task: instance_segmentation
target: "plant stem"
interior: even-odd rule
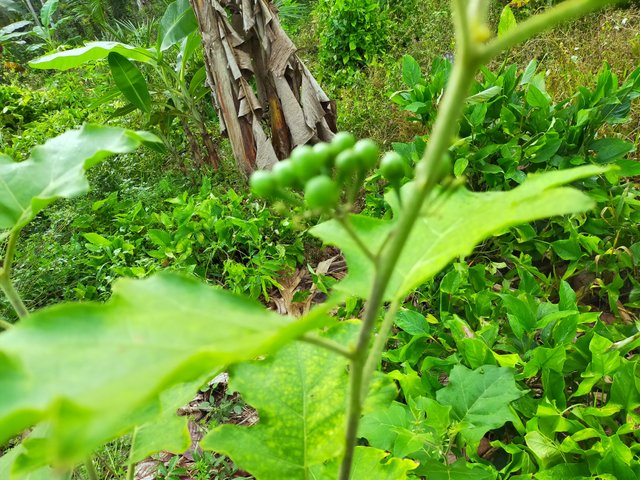
[[[456,38],[456,56],[450,79],[424,155],[416,167],[416,177],[413,189],[386,246],[379,254],[373,286],[366,308],[364,319],[351,365],[348,408],[344,458],[340,468],[339,480],[349,480],[363,401],[367,395],[372,371],[383,348],[400,299],[395,298],[390,311],[384,321],[371,355],[367,356],[372,333],[381,307],[385,298],[390,298],[386,291],[392,274],[426,198],[440,179],[440,162],[457,132],[459,119],[464,108],[466,97],[479,66],[503,51],[545,29],[611,2],[607,0],[569,0],[537,17],[533,17],[503,36],[484,45],[478,43],[483,39],[473,30],[486,24],[486,18],[468,18],[467,0],[452,0],[452,7]],[[485,8],[471,9],[482,17]]]
[[[363,378],[363,385],[370,385],[373,374],[377,368],[379,363],[391,329],[401,302],[396,299],[390,305],[381,324],[377,335],[375,338],[373,346],[370,351],[365,364]],[[366,397],[361,399],[362,402],[366,401]]]
[[[135,474],[135,465],[133,461],[133,454],[136,438],[137,432],[137,428],[134,428],[133,433],[131,439],[131,445],[129,455],[129,459],[128,463],[127,470],[126,480],[134,480]]]
[[[340,471],[339,480],[349,480],[357,436],[357,430],[362,410],[362,399],[366,397],[370,379],[365,377],[364,370],[367,363],[371,364],[374,360],[367,361],[370,340],[392,273],[406,243],[426,197],[439,180],[437,175],[440,165],[439,160],[443,157],[456,133],[466,97],[479,64],[477,58],[473,58],[467,47],[467,39],[458,40],[458,51],[447,90],[444,97],[425,153],[416,169],[415,189],[409,197],[390,240],[389,244],[380,258],[372,290],[365,312],[365,316],[351,365],[345,448],[345,453]],[[456,17],[466,14],[461,9],[462,0],[455,0],[454,5]],[[378,341],[385,342],[386,338]]]
[[[348,217],[342,216],[336,218],[348,234],[360,249],[367,257],[370,260],[375,264],[377,261],[376,257],[363,242],[362,240],[354,230]]]
[[[2,318],[0,318],[0,329],[3,330],[8,330],[13,327],[13,324]]]
[[[28,315],[28,311],[23,302],[19,294],[15,288],[11,280],[11,270],[13,259],[15,255],[17,242],[21,229],[15,229],[10,234],[6,249],[2,268],[0,270],[0,286],[6,295],[19,318],[22,318]]]
[[[95,467],[91,458],[87,458],[89,459],[85,460],[84,465],[86,469],[89,480],[99,480]]]
[[[581,17],[590,12],[610,4],[618,3],[622,0],[568,0],[551,8],[540,14],[530,17],[526,20],[507,32],[502,36],[495,38],[479,50],[481,56],[481,60],[484,64],[494,57],[541,32],[552,28],[563,22]]]
[[[310,344],[315,345],[320,347],[331,351],[343,356],[349,359],[352,359],[354,355],[353,351],[336,342],[327,339],[316,335],[310,334],[304,334],[300,339],[300,340]]]

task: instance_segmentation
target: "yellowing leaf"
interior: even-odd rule
[[[239,392],[248,403],[258,410],[260,420],[258,424],[251,427],[223,425],[211,431],[201,442],[202,448],[221,452],[229,456],[242,468],[253,474],[259,480],[305,480],[313,477],[310,472],[319,470],[324,463],[339,456],[343,450],[347,379],[347,359],[325,349],[306,344],[294,343],[283,348],[271,357],[259,362],[240,364],[230,370],[230,387]],[[354,324],[340,329],[332,335],[334,341],[348,342],[354,333]]]

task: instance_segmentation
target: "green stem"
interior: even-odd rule
[[[95,467],[91,458],[87,458],[89,459],[85,460],[84,465],[86,469],[89,480],[98,480],[98,476]]]
[[[304,334],[300,339],[300,340],[310,344],[315,345],[333,352],[343,356],[349,359],[353,358],[353,351],[336,342],[327,339],[316,335],[310,334]]]
[[[622,0],[567,0],[551,8],[540,14],[530,17],[526,20],[507,32],[503,35],[492,40],[479,50],[481,56],[481,60],[484,64],[494,57],[505,51],[543,31],[547,30],[567,21],[581,17],[591,12],[607,5],[616,3]]]
[[[369,381],[364,372],[367,363],[371,364],[373,360],[367,361],[370,339],[393,271],[419,214],[425,198],[438,181],[439,160],[442,159],[457,131],[459,118],[462,112],[465,100],[479,62],[474,59],[466,46],[469,41],[464,37],[459,37],[458,50],[450,80],[425,153],[416,170],[415,189],[409,197],[388,245],[380,259],[371,293],[365,312],[365,316],[351,365],[349,395],[345,444],[345,453],[340,471],[339,480],[349,480],[357,436],[357,430],[362,410],[362,400],[368,392]],[[461,8],[463,0],[456,0],[453,7],[457,10],[455,17],[460,17],[465,14]]]
[[[13,324],[4,319],[0,318],[0,329],[3,330],[8,330],[13,327]]]
[[[381,324],[373,345],[367,358],[365,365],[363,377],[363,385],[367,386],[364,393],[366,393],[371,382],[373,374],[379,365],[383,350],[384,350],[400,304],[400,300],[394,300],[389,307]],[[365,401],[366,397],[361,399],[361,403]]]
[[[337,217],[337,219],[340,223],[347,233],[352,239],[369,260],[376,264],[377,260],[376,256],[372,253],[355,231],[348,217],[344,216]]]
[[[11,280],[11,273],[12,263],[15,255],[18,238],[21,230],[19,229],[15,229],[10,233],[9,240],[7,244],[2,268],[0,270],[0,286],[6,295],[19,318],[22,318],[28,315],[28,311],[23,302],[19,294],[15,288]]]
[[[367,396],[371,374],[376,365],[392,323],[395,311],[389,313],[385,319],[371,354],[367,355],[372,334],[392,274],[426,198],[440,179],[441,161],[458,130],[458,121],[463,111],[467,94],[480,65],[503,51],[545,29],[605,4],[607,0],[569,0],[536,18],[525,21],[517,29],[485,45],[477,44],[479,40],[471,29],[486,24],[486,18],[468,18],[466,0],[452,0],[452,6],[457,48],[456,58],[447,89],[437,116],[425,154],[417,166],[414,187],[384,250],[380,252],[373,286],[365,311],[364,319],[351,364],[345,447],[345,453],[340,469],[339,480],[349,480],[363,400]],[[399,299],[395,298],[391,310],[396,310]],[[484,9],[478,8],[477,12],[482,13]]]
[[[127,470],[126,480],[134,480],[135,474],[135,465],[133,461],[133,454],[135,442],[136,440],[137,428],[134,429],[131,440],[131,444],[128,463]]]

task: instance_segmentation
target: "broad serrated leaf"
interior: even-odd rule
[[[297,321],[270,312],[261,305],[230,293],[175,274],[165,273],[145,280],[121,280],[115,283],[112,298],[105,304],[62,304],[34,313],[0,336],[0,443],[40,421],[46,421],[50,427],[50,433],[40,450],[39,458],[53,465],[71,465],[87,456],[99,445],[137,425],[154,418],[158,411],[152,404],[159,405],[158,395],[172,385],[195,380],[206,374],[213,375],[225,365],[249,359],[275,350],[303,333],[328,321],[325,315],[309,315]]]
[[[197,20],[188,0],[177,0],[168,6],[160,22],[159,38],[162,40],[160,50],[163,51],[181,41],[192,33],[197,30],[198,26]]]
[[[511,402],[521,397],[524,393],[517,388],[512,369],[487,365],[472,371],[461,365],[455,365],[450,373],[448,385],[437,392],[436,397],[441,404],[452,406],[451,416],[458,422],[457,428],[463,439],[473,444],[478,443],[487,431],[500,427],[515,417],[509,407]]]
[[[116,85],[125,97],[130,102],[144,112],[149,113],[151,110],[151,99],[146,81],[138,68],[125,57],[115,52],[111,52],[108,56],[108,62]]]
[[[345,394],[347,387],[347,359],[332,352],[309,344],[295,343],[283,348],[271,357],[262,361],[236,365],[230,372],[230,388],[239,392],[244,400],[257,409],[261,421],[251,428],[224,424],[211,431],[201,442],[202,448],[224,453],[259,480],[306,480],[326,462],[338,457],[343,452],[344,420],[346,403]],[[337,329],[331,336],[332,340],[347,343],[354,337],[355,325],[350,324]]]
[[[88,62],[104,59],[112,52],[118,53],[131,60],[146,62],[154,62],[155,58],[152,52],[146,49],[117,42],[111,42],[103,41],[101,42],[89,42],[82,47],[46,55],[35,59],[29,62],[30,67],[38,69],[46,69],[65,70],[77,67]]]
[[[158,138],[146,132],[136,132],[120,128],[86,125],[79,129],[69,131],[34,148],[28,160],[21,162],[15,162],[9,157],[0,155],[0,229],[21,228],[43,209],[57,198],[74,196],[85,192],[89,189],[84,171],[112,154],[131,152],[144,143],[161,142]]]
[[[479,242],[493,235],[502,233],[506,228],[546,217],[584,211],[593,206],[593,201],[585,194],[575,189],[560,186],[580,179],[600,174],[606,170],[596,166],[586,166],[578,168],[532,175],[520,186],[508,192],[494,192],[474,193],[462,188],[453,192],[432,212],[420,216],[410,234],[385,292],[384,299],[402,298],[439,272],[452,260],[460,256],[468,255]],[[337,220],[330,220],[311,229],[311,233],[324,241],[341,249],[347,261],[349,275],[334,287],[348,294],[365,298],[369,295],[375,275],[373,264]],[[350,217],[354,231],[360,236],[372,252],[377,253],[396,224],[398,213],[397,202],[390,194],[386,199],[394,207],[394,220],[382,220],[355,214]],[[403,196],[411,194],[413,182],[403,188]]]

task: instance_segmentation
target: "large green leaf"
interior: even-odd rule
[[[483,366],[475,370],[470,370],[461,365],[455,365],[450,374],[448,385],[437,392],[436,397],[441,404],[452,406],[451,417],[459,423],[457,427],[463,439],[468,442],[477,443],[487,431],[500,427],[506,422],[513,419],[514,415],[508,406],[511,402],[521,397],[524,393],[517,388],[514,378],[514,373],[512,369],[488,365]]]
[[[159,38],[161,39],[161,51],[166,50],[175,44],[181,41],[192,33],[197,30],[198,26],[197,20],[188,0],[177,0],[169,5],[162,18],[160,24]]]
[[[57,11],[59,0],[47,0],[43,5],[40,11],[40,17],[41,21],[44,26],[49,26],[52,20],[53,15]]]
[[[230,387],[241,394],[244,400],[258,410],[260,420],[257,425],[250,427],[223,425],[211,431],[201,442],[202,448],[221,452],[231,457],[239,466],[253,474],[259,480],[305,480],[313,477],[311,471],[317,471],[326,462],[339,456],[343,450],[345,399],[347,384],[347,359],[325,349],[306,344],[296,343],[287,346],[268,359],[262,361],[236,365],[230,372]],[[341,328],[332,336],[334,340],[344,342],[354,337],[353,325],[348,326],[352,328]]]
[[[62,197],[68,198],[87,191],[88,185],[84,171],[110,155],[117,153],[129,153],[145,142],[161,142],[158,138],[146,132],[136,132],[120,128],[86,125],[79,129],[69,131],[48,141],[43,145],[34,148],[29,159],[22,162],[15,162],[7,155],[0,155],[0,230],[23,226],[55,199]]]
[[[108,61],[115,84],[129,102],[148,114],[151,110],[151,99],[146,81],[137,67],[130,61],[119,53],[111,52],[108,56]]]
[[[101,42],[89,42],[85,46],[73,49],[46,55],[35,59],[29,62],[29,66],[38,69],[48,69],[65,70],[77,67],[89,62],[104,59],[112,52],[118,53],[129,59],[144,62],[153,62],[155,59],[154,55],[150,50],[121,43],[103,41]]]
[[[460,256],[469,254],[476,245],[487,237],[503,232],[506,228],[546,217],[583,211],[593,207],[593,201],[585,194],[575,189],[560,186],[582,178],[603,173],[603,169],[596,166],[586,166],[578,168],[529,176],[522,185],[508,192],[496,192],[474,193],[462,188],[455,191],[432,212],[421,215],[410,234],[384,295],[385,299],[402,298],[443,269],[450,261]],[[373,264],[336,220],[330,220],[311,229],[311,233],[327,243],[340,247],[348,263],[348,275],[335,287],[345,292],[365,298],[369,295],[375,273]],[[398,211],[396,206],[394,220],[387,221],[358,215],[351,215],[352,227],[372,252],[378,252],[397,221]],[[403,188],[403,196],[411,193],[413,182]],[[392,195],[386,197],[390,204],[396,205]]]
[[[32,314],[0,337],[0,444],[36,422],[46,421],[51,429],[46,440],[30,446],[43,462],[56,465],[71,465],[89,455],[92,450],[107,440],[125,432],[133,426],[155,418],[162,410],[157,396],[172,384],[193,381],[207,374],[213,375],[224,366],[273,351],[307,331],[329,321],[325,315],[309,315],[297,321],[276,314],[253,302],[225,291],[173,274],[166,273],[144,280],[121,280],[115,283],[113,296],[107,304],[62,304]]]

